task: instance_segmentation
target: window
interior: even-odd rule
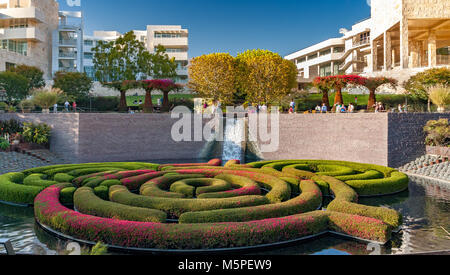
[[[28,43],[25,41],[20,41],[6,40],[2,40],[1,43],[1,49],[7,50],[11,52],[17,53],[21,55],[27,56],[28,47]]]
[[[306,57],[304,57],[299,59],[298,58],[297,63],[301,63],[306,62]]]
[[[180,38],[181,36],[181,34],[176,34],[160,33],[155,33],[154,37],[157,38]]]
[[[93,40],[84,40],[84,45],[87,46],[93,46],[94,42],[93,44]]]
[[[6,71],[8,71],[14,68],[15,68],[16,65],[14,63],[6,62],[5,65]]]
[[[334,53],[341,53],[345,51],[345,48],[343,47],[335,47],[333,50]]]
[[[323,56],[331,54],[331,49],[330,49],[320,52],[320,56]]]
[[[93,53],[87,52],[85,52],[84,55],[84,59],[93,59]]]
[[[308,56],[308,60],[310,60],[314,59],[318,57],[317,54],[313,54],[313,55]]]
[[[172,53],[187,52],[183,49],[179,48],[166,48],[166,53]],[[156,52],[156,47],[155,50]]]

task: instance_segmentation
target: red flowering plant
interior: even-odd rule
[[[339,75],[337,76],[319,77],[315,79],[313,83],[315,87],[316,87],[322,91],[327,90],[328,91],[332,89],[336,92],[335,99],[335,104],[344,104],[344,101],[342,93],[342,89],[349,85],[356,85],[356,86],[365,84],[366,79],[360,76],[356,75]]]

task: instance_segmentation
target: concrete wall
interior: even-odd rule
[[[280,122],[280,149],[274,153],[263,153],[265,159],[279,160],[284,159],[323,159],[351,161],[395,167],[401,166],[426,153],[425,136],[423,128],[428,120],[446,118],[450,119],[450,114],[406,114],[385,113],[381,114],[356,114],[298,115],[281,115]]]

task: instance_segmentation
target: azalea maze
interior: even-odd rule
[[[310,238],[332,233],[372,242],[385,243],[391,239],[392,233],[402,226],[402,216],[395,210],[358,204],[359,197],[390,195],[407,190],[409,181],[408,177],[394,169],[380,166],[347,162],[302,160],[258,162],[242,165],[237,161],[231,161],[222,166],[219,159],[202,164],[175,164],[163,165],[144,163],[102,163],[52,166],[32,169],[17,173],[0,175],[0,198],[2,202],[34,207],[36,221],[46,230],[63,237],[87,243],[103,242],[113,248],[141,249],[151,251],[189,251],[224,250],[267,246]]]

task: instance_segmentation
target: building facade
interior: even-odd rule
[[[23,64],[40,68],[44,73],[45,78],[51,78],[52,56],[52,34],[58,27],[58,16],[59,4],[54,0],[0,0],[0,71],[4,71],[16,65]]]
[[[59,71],[68,72],[83,72],[83,18],[81,12],[75,12],[59,11],[59,22],[58,29],[53,32],[52,59],[52,75]]]
[[[357,74],[365,76],[388,76],[397,78],[401,81],[405,81],[412,75],[429,68],[450,65],[450,1],[446,0],[371,0],[371,18],[362,21],[354,25],[351,30],[341,29],[342,37],[330,39],[284,57],[295,62],[299,70],[299,83],[311,82],[315,77],[343,74]]]

